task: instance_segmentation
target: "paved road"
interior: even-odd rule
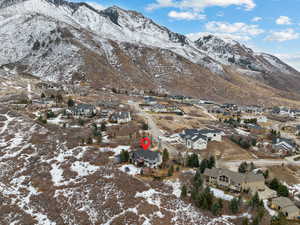
[[[164,136],[164,134],[161,130],[157,125],[152,117],[152,115],[145,112],[140,108],[138,103],[134,102],[129,102],[128,104],[132,106],[137,112],[138,115],[142,117],[146,120],[149,127],[149,131],[153,138],[157,141],[161,140],[161,145],[163,150],[164,148],[168,149],[170,155],[174,157],[175,156],[176,156],[178,152],[176,148],[165,141],[164,141],[159,138]]]
[[[244,160],[226,161],[226,162],[218,160],[220,161],[218,163],[219,167],[227,167],[236,170],[242,162],[246,162],[250,163],[253,162],[257,167],[261,167],[276,166],[284,164],[285,165],[291,165],[300,166],[300,161],[284,160],[286,159],[281,160],[271,159],[255,159],[251,160]]]

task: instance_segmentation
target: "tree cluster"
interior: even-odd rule
[[[235,119],[231,117],[231,118],[223,120],[225,121],[223,122],[231,126],[232,127],[236,128],[240,124],[241,120],[239,117],[236,119]]]
[[[193,154],[187,156],[187,161],[186,163],[188,167],[195,168],[199,167],[199,159],[197,154],[193,153]]]
[[[255,118],[251,119],[245,119],[244,122],[246,124],[257,124],[257,119]]]
[[[256,146],[257,142],[256,139],[247,138],[239,136],[233,135],[230,138],[230,140],[237,144],[241,147],[245,149],[249,149],[252,146]]]
[[[52,110],[48,110],[50,111],[47,111],[46,116],[47,119],[53,118],[57,117],[56,116]]]
[[[238,169],[239,173],[245,173],[253,171],[256,167],[255,166],[253,163],[254,162],[249,163],[245,162],[242,162],[239,167]]]
[[[214,156],[210,156],[209,159],[203,159],[201,162],[199,167],[200,167],[201,174],[202,173],[204,173],[205,169],[208,169],[206,168],[210,169],[214,167],[215,167],[216,161]]]
[[[281,136],[281,135],[280,131],[277,131],[272,129],[270,132],[269,137],[270,135],[270,139],[272,139],[272,140],[276,138],[280,138]]]
[[[272,179],[268,186],[272,189],[276,191],[278,195],[279,196],[288,197],[289,195],[289,191],[287,187],[288,186],[286,186],[280,182],[279,182],[277,178],[273,178],[275,179]]]

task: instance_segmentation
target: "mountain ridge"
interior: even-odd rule
[[[0,38],[3,47],[0,51],[0,66],[10,64],[18,72],[31,74],[42,79],[56,81],[62,80],[71,82],[77,79],[82,79],[91,83],[95,86],[123,86],[135,88],[141,88],[146,80],[149,88],[159,89],[169,93],[179,92],[195,96],[203,96],[225,100],[228,97],[238,100],[240,97],[236,88],[247,87],[249,93],[253,91],[247,84],[249,79],[255,83],[261,83],[263,88],[267,88],[271,95],[290,96],[294,99],[298,99],[300,80],[299,72],[286,64],[276,57],[265,53],[257,53],[236,41],[228,41],[212,35],[202,37],[194,42],[184,35],[173,32],[139,13],[131,10],[125,10],[115,6],[100,11],[85,3],[77,3],[55,0],[29,0],[11,1],[5,0],[0,6],[0,16],[3,20],[0,24],[0,33],[6,33],[5,37]],[[208,86],[203,85],[210,80],[215,81]],[[193,86],[194,91],[188,90],[189,85]],[[193,82],[199,80],[195,88]],[[208,88],[215,89],[214,93]],[[219,93],[218,89],[224,91]]]

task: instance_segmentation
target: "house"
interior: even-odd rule
[[[216,141],[221,142],[222,140],[222,136],[225,135],[222,131],[209,129],[185,129],[179,135],[181,141],[187,148],[192,149],[202,150],[207,148],[208,141]]]
[[[298,109],[292,109],[290,112],[291,116],[296,118],[299,117],[300,117],[300,110]]]
[[[252,105],[248,106],[243,106],[239,107],[239,109],[241,112],[253,114],[260,114],[264,112],[264,108],[260,106]]]
[[[207,185],[211,185],[230,190],[234,192],[237,192],[248,191],[252,194],[255,194],[257,192],[266,190],[265,189],[265,180],[263,176],[264,175],[259,174],[249,173],[244,173],[246,174],[236,172],[221,168],[214,168],[210,169],[206,169],[203,174],[205,182]]]
[[[200,130],[199,130],[201,135],[206,136],[208,139],[208,141],[214,141],[221,142],[222,140],[222,136],[224,136],[225,135],[223,131],[218,130],[214,129],[202,129]]]
[[[96,107],[92,105],[88,104],[78,104],[74,106],[67,109],[66,112],[67,114],[71,114],[71,115],[79,117],[82,116],[90,117],[95,115],[97,112]]]
[[[294,220],[298,218],[300,214],[299,208],[288,198],[284,197],[279,197],[271,200],[271,208],[272,208],[281,212],[290,220]]]
[[[120,102],[116,101],[99,101],[98,103],[97,101],[97,106],[104,108],[117,108],[120,104]]]
[[[292,139],[282,138],[274,138],[272,147],[276,152],[280,154],[284,154],[287,155],[292,153],[296,151],[297,150],[297,146],[296,145]]]
[[[238,111],[238,106],[235,104],[230,103],[226,103],[222,105],[221,108],[222,108],[233,111]]]
[[[144,103],[149,105],[153,105],[158,103],[157,102],[155,98],[150,96],[146,96],[145,98],[144,96]]]
[[[110,115],[110,110],[101,110],[99,114],[100,116],[100,118],[104,119],[108,119]]]
[[[202,150],[207,148],[208,138],[205,136],[199,133],[199,130],[195,129],[186,129],[180,134],[179,135],[182,141],[185,145],[187,148],[192,149]]]
[[[267,130],[259,125],[255,124],[246,124],[245,127],[247,130],[253,134],[258,135],[264,134],[266,131]]]
[[[160,153],[155,151],[139,149],[135,151],[132,151],[130,154],[130,158],[131,162],[138,166],[153,168],[157,168],[162,162],[162,157]]]
[[[185,114],[184,113],[184,112],[176,106],[170,105],[154,104],[149,107],[150,111],[157,113],[173,113],[181,115]]]
[[[129,112],[117,112],[113,113],[111,117],[111,121],[117,123],[126,123],[132,120],[131,115],[131,113]]]
[[[215,106],[211,108],[207,111],[210,113],[220,114],[224,114],[225,113],[225,109],[222,108],[218,106]]]

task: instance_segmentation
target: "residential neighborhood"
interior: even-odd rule
[[[206,208],[213,215],[220,213],[235,214],[231,207],[237,200],[238,213],[243,214],[253,210],[254,219],[258,216],[254,211],[264,209],[269,221],[275,216],[283,215],[286,221],[298,221],[300,217],[300,189],[297,185],[300,181],[300,160],[299,143],[300,117],[295,110],[278,107],[268,108],[261,106],[241,106],[237,104],[229,103],[221,104],[213,101],[197,99],[187,96],[154,95],[126,92],[106,90],[101,90],[102,99],[93,93],[86,93],[84,88],[76,87],[66,87],[45,83],[35,86],[35,94],[31,94],[31,100],[6,104],[23,113],[41,126],[56,132],[61,131],[69,136],[73,146],[79,146],[83,148],[93,148],[97,154],[109,154],[107,163],[113,168],[143,182],[155,181],[166,182],[171,182],[175,179],[182,179],[176,188],[182,199],[201,209],[205,208],[196,200],[195,195],[199,196],[212,194],[214,201],[224,201],[227,206],[216,213],[210,208]],[[140,142],[144,138],[149,138],[150,142],[148,149],[144,149]],[[59,90],[59,92],[52,92],[52,96],[47,94],[47,90]],[[250,206],[255,199],[260,199],[256,206]],[[193,183],[195,179],[199,179],[198,183]],[[197,194],[194,193],[196,187]]]

